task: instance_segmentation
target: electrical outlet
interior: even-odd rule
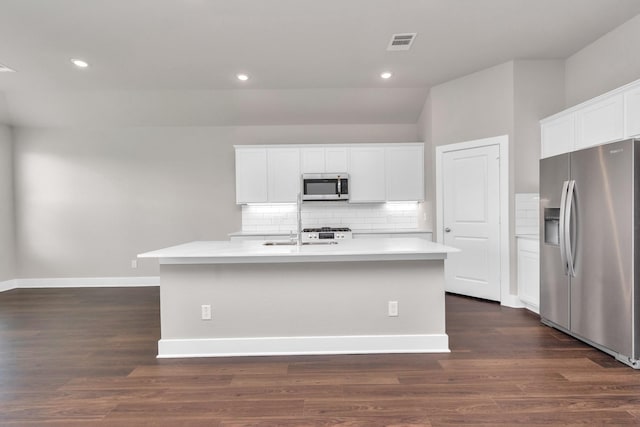
[[[133,259],[132,261],[131,259],[131,268],[133,269],[137,269],[138,265],[138,261],[137,259]]]
[[[388,316],[392,317],[396,317],[399,315],[398,308],[398,301],[388,301]]]
[[[211,305],[202,305],[201,308],[201,319],[204,320],[211,320],[212,318]]]

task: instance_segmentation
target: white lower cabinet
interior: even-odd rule
[[[517,273],[518,295],[525,307],[534,312],[539,313],[540,275],[539,239],[517,237]]]

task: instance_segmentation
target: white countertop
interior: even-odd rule
[[[448,253],[459,252],[459,250],[423,239],[413,238],[384,238],[343,240],[336,244],[292,246],[266,246],[263,241],[196,241],[154,251],[139,254],[138,258],[158,258],[161,264],[202,264],[231,263],[272,263],[358,261],[411,260],[439,260],[446,259]]]

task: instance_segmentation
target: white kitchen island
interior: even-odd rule
[[[139,258],[157,258],[160,264],[161,336],[158,347],[158,357],[199,357],[249,355],[383,353],[449,352],[448,337],[445,330],[444,261],[449,253],[458,250],[418,238],[383,238],[360,240],[346,240],[334,245],[266,245],[261,241],[197,241],[142,254]],[[202,306],[210,306],[211,320],[202,320]],[[392,305],[397,302],[398,316],[390,316]]]

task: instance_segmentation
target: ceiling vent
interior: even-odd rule
[[[387,48],[388,51],[404,51],[409,50],[417,34],[418,33],[404,33],[402,34],[394,34],[391,39]]]
[[[14,72],[16,71],[4,65],[0,64],[0,72]]]

